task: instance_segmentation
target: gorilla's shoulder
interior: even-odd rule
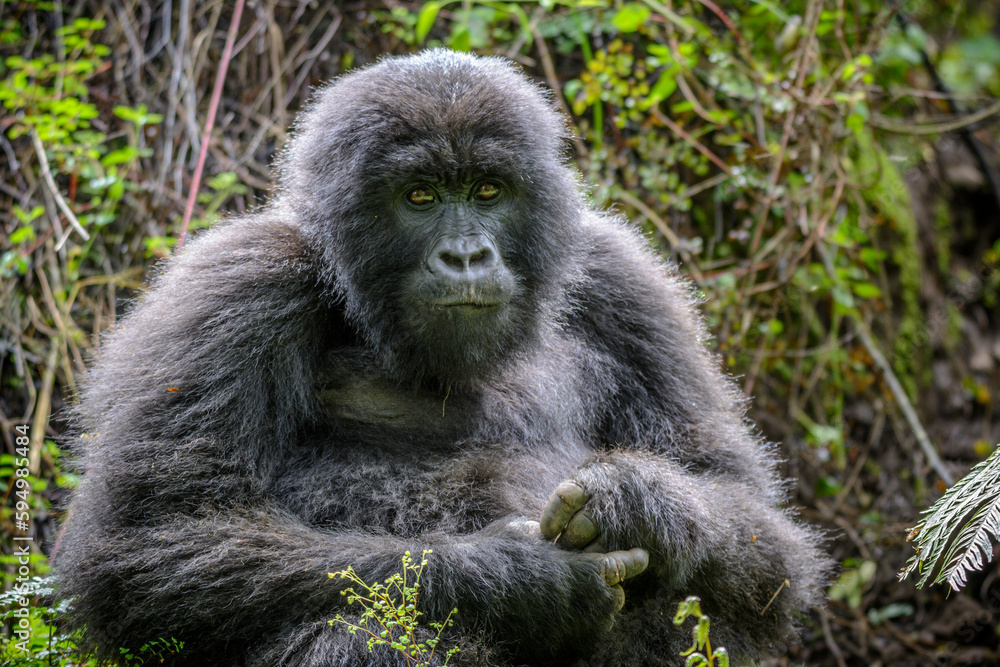
[[[166,267],[167,271],[162,272],[162,280],[182,280],[190,277],[191,272],[199,273],[199,280],[215,274],[219,278],[251,278],[256,280],[267,276],[294,280],[304,278],[315,270],[315,257],[304,234],[294,222],[277,210],[227,219],[191,241]]]
[[[697,307],[698,303],[693,286],[679,274],[675,266],[667,263],[650,248],[643,236],[621,218],[592,212],[585,215],[582,227],[586,248],[579,278],[569,295],[571,305],[567,320],[570,329],[600,348],[613,348],[619,351],[644,349],[655,357],[662,356],[665,345],[672,349],[694,339],[703,341],[707,335]]]
[[[194,348],[243,344],[249,340],[288,339],[290,330],[303,330],[303,322],[323,308],[322,289],[318,284],[314,256],[304,235],[289,221],[270,211],[225,220],[192,240],[160,267],[149,287],[110,337],[118,356],[129,357],[124,348],[129,346],[144,351],[178,347],[191,355]]]
[[[650,248],[645,238],[622,218],[589,211],[583,218],[582,232],[586,249],[582,263],[582,275],[572,295],[576,310],[590,308],[602,304],[613,306],[616,312],[628,311],[637,313],[651,309],[662,311],[658,315],[669,315],[671,319],[688,319],[693,317],[697,301],[691,284],[678,273],[676,266],[666,262]]]

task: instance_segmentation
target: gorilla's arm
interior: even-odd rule
[[[76,596],[75,609],[106,656],[123,646],[135,649],[160,636],[187,641],[184,655],[189,664],[229,664],[233,651],[286,636],[322,645],[336,629],[315,630],[338,612],[351,613],[339,591],[344,582],[328,579],[327,573],[352,566],[365,581],[380,581],[399,569],[402,553],[434,549],[420,597],[430,620],[441,620],[457,605],[461,627],[545,653],[593,635],[612,617],[618,601],[601,565],[588,554],[570,553],[499,524],[470,535],[423,534],[408,540],[360,531],[328,531],[305,524],[267,493],[290,444],[301,442],[308,417],[322,413],[313,403],[320,351],[336,344],[337,324],[318,290],[308,249],[294,228],[265,215],[228,222],[185,249],[106,344],[86,386],[79,411],[86,433],[81,440],[81,466],[86,469],[56,560],[64,596]],[[338,664],[332,655],[297,644],[286,647],[301,664]],[[345,665],[358,655],[341,651]],[[337,493],[336,480],[331,478],[328,493]]]
[[[86,617],[102,650],[113,654],[119,646],[138,647],[159,636],[186,640],[185,664],[227,664],[244,649],[273,648],[280,635],[305,636],[319,645],[330,642],[331,633],[338,634],[343,663],[315,652],[315,661],[300,664],[321,666],[358,664],[349,649],[354,639],[323,624],[339,612],[354,620],[360,610],[346,605],[340,593],[345,583],[326,574],[352,566],[364,581],[379,582],[400,569],[400,557],[406,550],[418,556],[423,548],[434,549],[423,578],[419,601],[429,620],[443,620],[454,606],[460,610],[457,620],[461,634],[482,632],[528,657],[557,653],[570,642],[583,643],[599,635],[609,623],[619,603],[588,554],[563,551],[540,539],[531,539],[498,525],[462,538],[432,533],[408,539],[359,531],[322,531],[306,525],[276,507],[256,506],[169,517],[148,518],[148,524],[112,526],[105,530],[73,531],[64,545],[63,577],[69,593],[76,596],[75,611]],[[390,651],[377,651],[373,664],[396,664]],[[281,644],[289,654],[310,653],[301,643]],[[91,498],[86,498],[76,507],[89,507]]]
[[[606,392],[596,398],[595,438],[605,449],[576,471],[569,487],[562,485],[543,515],[543,530],[549,538],[564,531],[563,545],[580,548],[594,538],[602,548],[642,547],[650,553],[650,571],[678,595],[699,594],[713,614],[777,646],[789,634],[795,613],[812,604],[825,566],[816,548],[817,538],[788,517],[779,506],[784,498],[767,445],[752,434],[741,413],[742,403],[731,382],[723,376],[704,344],[705,335],[688,288],[651,256],[637,237],[612,220],[597,220],[586,226],[593,242],[587,277],[576,297],[580,305],[570,320],[571,330],[586,340],[591,353],[587,361]]]

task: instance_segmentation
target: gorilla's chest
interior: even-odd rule
[[[338,529],[349,528],[382,531],[400,535],[411,535],[437,528],[460,532],[471,531],[512,512],[510,479],[504,472],[504,461],[485,452],[445,454],[422,449],[390,448],[374,450],[369,446],[327,442],[316,450],[291,459],[275,490],[275,496],[284,498],[290,510],[312,525]]]
[[[576,468],[590,451],[570,427],[556,419],[539,419],[537,411],[529,421],[522,416],[536,406],[524,405],[526,398],[510,392],[439,392],[401,387],[373,372],[360,372],[336,377],[317,389],[325,414],[324,424],[312,438],[291,448],[273,483],[273,497],[282,498],[287,508],[309,524],[337,529],[348,528],[385,531],[396,535],[413,535],[430,530],[468,533],[507,515],[537,517],[553,487]]]

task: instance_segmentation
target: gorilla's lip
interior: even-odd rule
[[[437,293],[424,294],[422,300],[427,308],[434,310],[444,310],[453,309],[473,311],[494,309],[506,305],[510,300],[510,294],[499,286],[491,283],[479,283],[475,284],[455,285],[436,290]]]
[[[465,308],[481,310],[500,307],[504,305],[504,301],[496,300],[470,299],[458,299],[454,300],[428,301],[427,304],[430,308],[435,309]]]

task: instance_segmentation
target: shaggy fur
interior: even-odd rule
[[[704,346],[705,333],[688,288],[619,220],[590,210],[564,154],[566,125],[543,92],[501,60],[437,51],[392,60],[346,75],[316,95],[279,166],[281,190],[275,202],[259,213],[228,220],[202,235],[171,260],[136,308],[105,340],[77,407],[82,482],[73,500],[56,566],[63,596],[73,596],[76,617],[103,656],[165,636],[186,642],[176,665],[403,665],[392,650],[367,651],[363,639],[325,621],[355,612],[326,573],[352,566],[368,582],[397,572],[403,552],[433,549],[419,596],[426,620],[439,620],[459,608],[450,641],[462,644],[461,664],[680,665],[691,632],[670,622],[680,599],[696,593],[712,618],[713,639],[742,661],[783,649],[793,637],[795,614],[816,602],[825,566],[812,533],[787,515],[771,452],[744,421],[738,393]],[[485,228],[511,275],[511,300],[492,321],[431,319],[419,305],[421,261],[438,233],[394,218],[393,201],[420,174],[447,180],[487,174],[511,184],[510,201]],[[569,477],[585,488],[606,549],[646,548],[651,558],[647,572],[625,582],[626,604],[620,612],[592,559],[510,526],[511,521],[537,520],[553,488]]]

